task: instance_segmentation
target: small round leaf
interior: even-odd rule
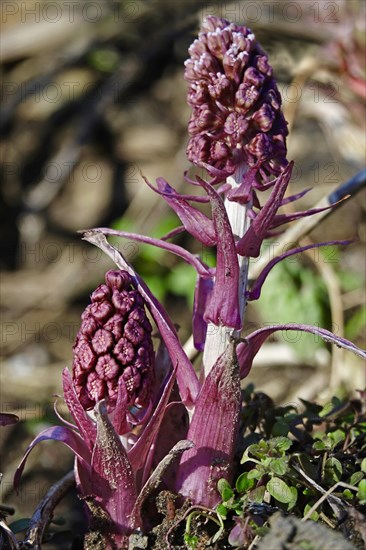
[[[268,481],[266,487],[271,496],[281,503],[288,503],[293,502],[294,498],[294,494],[290,487],[281,479],[277,477],[274,477]]]

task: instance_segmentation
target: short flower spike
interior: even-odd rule
[[[124,391],[127,396],[127,405],[145,407],[150,402],[154,378],[154,356],[151,335],[151,326],[144,309],[144,300],[136,289],[130,276],[126,271],[110,270],[105,277],[105,284],[100,285],[91,295],[91,303],[82,314],[82,323],[74,347],[73,374],[74,387],[81,403],[85,410],[90,410],[102,399],[106,399],[109,410],[113,410],[117,402],[119,380],[123,381]]]

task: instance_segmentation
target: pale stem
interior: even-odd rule
[[[231,337],[240,338],[240,331],[224,326],[218,326],[213,323],[208,324],[203,360],[205,377],[206,377],[218,358],[225,350]],[[248,229],[251,221],[247,213],[252,206],[251,202],[244,206],[232,201],[225,199],[225,205],[229,220],[235,237],[242,237]],[[240,272],[239,283],[239,301],[241,320],[243,327],[246,305],[245,293],[248,280],[249,258],[238,255],[238,259]],[[233,189],[240,185],[244,175],[249,168],[245,165],[239,166],[234,175],[229,177],[227,181],[230,183]]]

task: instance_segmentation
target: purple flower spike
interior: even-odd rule
[[[105,398],[110,412],[115,408],[118,397],[118,387],[123,383],[123,390],[127,395],[127,405],[147,406],[151,398],[154,375],[154,356],[151,335],[151,326],[144,309],[144,300],[134,286],[131,276],[125,271],[110,270],[105,277],[106,284],[100,285],[91,296],[91,303],[83,314],[81,327],[78,333],[74,347],[73,378],[76,394],[85,410],[92,409],[96,403]]]
[[[287,124],[281,111],[281,99],[267,57],[249,28],[231,23],[225,19],[209,16],[204,21],[198,38],[189,49],[190,57],[185,64],[185,79],[189,82],[188,101],[193,110],[188,129],[191,137],[187,150],[188,159],[199,166],[207,165],[209,171],[222,170],[228,175],[233,173],[240,163],[261,169],[261,175],[264,181],[278,175],[287,164],[285,140],[287,133]]]

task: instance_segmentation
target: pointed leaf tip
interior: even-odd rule
[[[15,424],[19,421],[19,417],[17,415],[9,413],[0,413],[0,426],[3,426]]]
[[[339,347],[352,352],[362,358],[366,360],[366,351],[358,347],[346,339],[338,336],[325,329],[309,325],[290,323],[289,324],[277,325],[265,327],[255,331],[245,338],[245,340],[239,343],[237,347],[237,352],[240,369],[240,377],[245,378],[250,371],[254,358],[265,341],[271,334],[280,331],[288,331],[305,332],[313,334],[320,337],[326,342],[334,344]]]
[[[92,450],[96,436],[96,427],[93,421],[87,414],[81,404],[75,391],[72,378],[69,370],[65,368],[62,374],[64,398],[69,410],[83,438],[87,444],[90,450]]]
[[[271,227],[276,214],[281,204],[292,174],[293,162],[290,162],[276,180],[268,200],[252,222],[249,228],[245,234],[236,244],[236,250],[241,256],[248,257],[258,257],[262,243]]]
[[[32,442],[28,447],[24,455],[22,460],[17,469],[14,476],[14,488],[18,490],[22,473],[28,456],[32,450],[39,442],[47,440],[52,440],[61,442],[70,448],[81,463],[87,468],[90,463],[91,455],[87,445],[81,437],[71,429],[65,426],[55,426],[43,430]]]

